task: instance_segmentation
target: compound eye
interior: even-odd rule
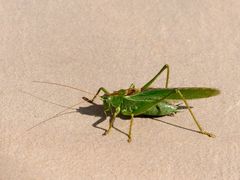
[[[106,102],[110,102],[112,98],[110,96],[106,96],[105,99]]]

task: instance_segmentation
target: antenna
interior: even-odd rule
[[[81,89],[73,87],[70,86],[57,83],[50,82],[44,81],[33,81],[31,82],[38,83],[48,84],[55,85],[65,87],[76,90],[86,93],[91,95],[95,95],[95,94]]]
[[[78,102],[78,103],[71,106],[67,108],[66,108],[63,110],[57,113],[49,118],[46,119],[36,124],[30,128],[29,128],[25,131],[29,131],[38,126],[52,119],[65,114],[68,114],[63,112],[65,112],[70,109],[71,109],[76,106],[84,102],[82,101],[80,102]]]

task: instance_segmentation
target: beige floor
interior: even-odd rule
[[[240,122],[239,118],[240,90],[240,0],[222,1],[189,1],[140,0],[88,1],[81,0],[63,1],[34,1],[2,0],[0,4],[0,148],[0,179],[25,179],[143,179],[221,179],[236,180],[240,179]],[[127,135],[115,130],[107,137],[100,135],[105,131],[92,126],[103,120],[102,106],[92,106],[85,102],[75,107],[79,112],[68,110],[69,113],[50,120],[28,131],[29,128],[63,110],[63,106],[69,106],[82,101],[81,97],[90,95],[71,89],[47,84],[32,83],[32,81],[48,81],[77,87],[95,93],[101,85],[112,91],[127,87],[133,82],[139,87],[153,77],[166,62],[171,66],[170,87],[187,86],[206,86],[220,88],[221,96],[190,102],[197,117],[205,129],[215,133],[217,137],[212,139],[191,131],[197,129],[187,111],[180,113],[173,117],[165,117],[154,120],[146,118],[136,118],[133,127],[133,140],[130,145],[127,141]],[[118,118],[115,125],[123,132],[128,132],[129,121]],[[107,128],[109,121],[103,121],[98,127]],[[154,86],[163,86],[164,75]]]

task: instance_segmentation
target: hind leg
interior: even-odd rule
[[[167,64],[165,64],[162,68],[155,76],[156,77],[154,77],[141,88],[141,92],[142,91],[146,89],[149,88],[149,87],[160,75],[166,68],[167,72],[167,76],[166,79],[165,88],[169,87],[168,86],[169,76],[169,65]]]
[[[176,89],[176,94],[177,92],[185,104],[193,119],[195,123],[199,129],[200,133],[206,135],[210,137],[215,137],[215,135],[206,131],[204,131],[200,124],[197,120],[191,109],[191,108],[188,104],[188,103],[180,91],[181,90]]]

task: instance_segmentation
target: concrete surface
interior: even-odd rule
[[[240,94],[240,0],[219,1],[203,1],[151,0],[116,0],[112,1],[104,0],[83,1],[85,0],[53,1],[44,0],[40,1],[2,0],[0,4],[0,108],[0,179],[40,179],[192,179],[221,179],[236,180],[240,179],[240,122],[239,118]],[[154,120],[146,118],[136,118],[133,127],[133,140],[130,145],[125,134],[114,129],[106,138],[101,135],[104,131],[100,128],[107,128],[109,121],[104,121],[101,106],[92,106],[85,102],[75,107],[79,112],[72,109],[63,115],[48,121],[28,131],[29,128],[63,110],[63,106],[69,106],[82,101],[81,97],[90,95],[72,89],[46,84],[33,83],[32,81],[48,81],[77,87],[95,93],[99,87],[103,86],[112,91],[127,87],[133,82],[139,87],[153,77],[166,62],[171,66],[170,87],[187,86],[203,86],[220,88],[221,93],[218,97],[189,102],[194,107],[193,111],[205,129],[216,134],[216,138],[212,139],[192,131],[197,129],[187,110],[172,117],[165,117]],[[115,126],[124,132],[128,132],[129,121],[118,118]],[[160,87],[164,85],[164,74],[154,86]],[[102,121],[97,129],[92,126]]]

